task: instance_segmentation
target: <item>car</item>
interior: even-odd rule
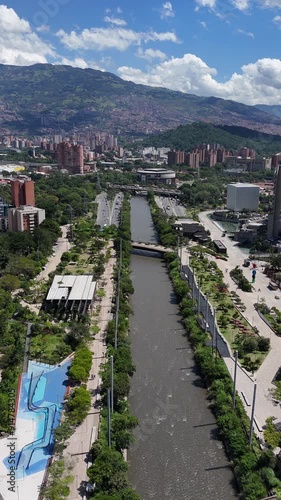
[[[275,295],[275,299],[279,300],[280,297],[277,295]]]

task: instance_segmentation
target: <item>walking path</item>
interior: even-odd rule
[[[273,387],[272,382],[281,364],[281,337],[276,336],[272,331],[260,317],[254,307],[254,303],[264,297],[269,307],[278,306],[278,302],[275,298],[276,292],[272,292],[267,288],[270,280],[262,273],[261,265],[258,262],[255,290],[251,293],[241,291],[229,276],[229,272],[237,265],[241,267],[245,276],[251,281],[251,268],[243,268],[242,265],[246,254],[231,240],[227,236],[222,240],[227,249],[229,257],[227,261],[221,260],[215,260],[218,266],[224,274],[224,282],[229,285],[229,290],[233,290],[238,294],[246,308],[243,314],[250,324],[258,328],[260,335],[267,337],[271,339],[271,349],[265,360],[253,377],[250,376],[241,369],[238,370],[237,377],[237,389],[241,396],[246,406],[246,410],[249,416],[252,410],[251,405],[253,393],[254,380],[257,384],[257,394],[255,411],[256,421],[256,430],[260,430],[265,423],[266,418],[270,416],[275,416],[281,422],[281,408],[280,404],[276,404],[271,396],[270,391]],[[204,225],[205,229],[210,231],[212,239],[221,239],[222,231],[208,216],[209,212],[204,212],[199,215],[201,223]],[[234,372],[234,362],[233,358],[224,358],[232,377]],[[182,264],[187,264],[189,258],[188,253],[185,249],[182,253]],[[276,293],[281,297],[280,291]]]
[[[43,269],[35,279],[37,281],[48,280],[48,276],[50,273],[55,271],[58,265],[61,261],[62,254],[70,250],[71,244],[68,239],[67,234],[69,229],[69,225],[64,225],[66,226],[61,226],[62,234],[58,239],[56,243],[56,247],[53,252],[53,255],[49,257],[49,258],[44,270]]]
[[[85,486],[88,480],[87,475],[87,466],[86,457],[90,449],[93,442],[97,439],[99,426],[100,411],[96,404],[99,399],[99,387],[101,382],[99,376],[99,371],[102,363],[106,362],[106,348],[104,339],[106,326],[111,318],[111,311],[114,282],[112,279],[116,257],[111,241],[111,256],[106,266],[105,272],[100,281],[106,283],[103,287],[105,294],[101,301],[96,303],[92,313],[92,324],[96,319],[94,315],[100,307],[100,312],[97,318],[97,324],[99,328],[99,332],[89,346],[93,354],[93,359],[90,379],[88,380],[87,389],[91,391],[92,395],[91,402],[91,409],[84,421],[76,430],[74,434],[70,437],[68,445],[64,452],[65,459],[73,465],[73,469],[71,473],[74,477],[74,481],[70,486],[70,491],[69,500],[78,500],[84,497],[85,491]]]

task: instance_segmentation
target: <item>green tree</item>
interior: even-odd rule
[[[0,278],[0,287],[1,287],[6,291],[13,291],[19,288],[20,288],[20,281],[17,276],[15,276],[11,274],[6,274]]]
[[[69,414],[69,418],[76,424],[82,422],[86,416],[90,408],[91,404],[91,396],[89,392],[84,386],[82,386],[75,389],[70,398],[67,404],[67,410]]]
[[[61,500],[66,499],[69,495],[70,491],[69,484],[73,481],[73,477],[69,474],[65,475],[65,468],[63,460],[55,460],[51,466],[49,470],[49,483],[47,487],[42,489],[42,491],[45,500]]]
[[[6,268],[6,273],[14,275],[19,277],[21,276],[25,278],[26,279],[31,279],[35,277],[37,273],[37,267],[38,267],[34,261],[28,257],[21,256],[17,257],[18,256],[12,256],[10,259],[8,264]]]
[[[87,473],[91,482],[96,485],[96,489],[97,493],[101,492],[113,494],[128,487],[127,471],[129,466],[125,463],[121,454],[111,448],[104,448],[97,458],[94,464],[88,469]]]
[[[133,441],[133,435],[131,431],[137,426],[138,422],[137,418],[128,414],[122,414],[114,413],[112,420],[112,438],[115,442],[116,449],[121,452],[122,449],[127,449]]]

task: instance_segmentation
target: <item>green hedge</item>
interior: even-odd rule
[[[68,374],[71,380],[75,383],[86,382],[88,379],[92,364],[92,353],[88,347],[85,346],[78,349],[75,353],[73,361],[69,370]]]

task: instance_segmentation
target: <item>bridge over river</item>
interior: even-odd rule
[[[176,249],[165,247],[157,244],[151,243],[147,243],[141,242],[131,241],[132,248],[138,250],[140,250],[163,253],[171,252],[175,252],[177,250]]]

